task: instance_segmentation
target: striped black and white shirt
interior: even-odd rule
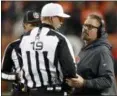
[[[63,81],[63,77],[75,77],[76,75],[75,61],[73,51],[71,46],[69,42],[66,37],[59,33],[54,30],[52,26],[46,24],[42,24],[42,28],[41,29],[37,27],[32,30],[29,35],[25,36],[24,35],[20,44],[21,51],[23,63],[23,65],[21,73],[21,82],[25,84],[29,87],[31,88],[34,87],[38,87],[48,85],[59,84]],[[39,36],[36,35],[39,34]]]
[[[14,41],[9,44],[5,50],[4,55],[2,61],[2,71],[1,69],[2,73],[1,76],[3,80],[13,81],[16,80],[16,73],[17,75],[20,74],[21,66],[22,68],[22,63],[21,52],[19,48],[19,45],[21,41],[21,39],[18,39]]]

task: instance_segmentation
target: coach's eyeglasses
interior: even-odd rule
[[[98,29],[99,27],[94,26],[90,24],[83,24],[83,27],[86,27],[90,30],[94,28]]]

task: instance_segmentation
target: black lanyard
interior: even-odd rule
[[[43,27],[39,27],[38,32],[35,38],[35,41],[40,41],[39,38],[40,40],[40,36],[42,28]]]

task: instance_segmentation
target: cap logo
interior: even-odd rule
[[[39,14],[35,12],[34,11],[33,16],[36,20],[37,19],[39,18]]]

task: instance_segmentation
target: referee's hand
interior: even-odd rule
[[[84,86],[85,82],[85,80],[79,75],[77,75],[77,78],[74,78],[66,79],[66,82],[69,86],[77,88],[82,88]]]

